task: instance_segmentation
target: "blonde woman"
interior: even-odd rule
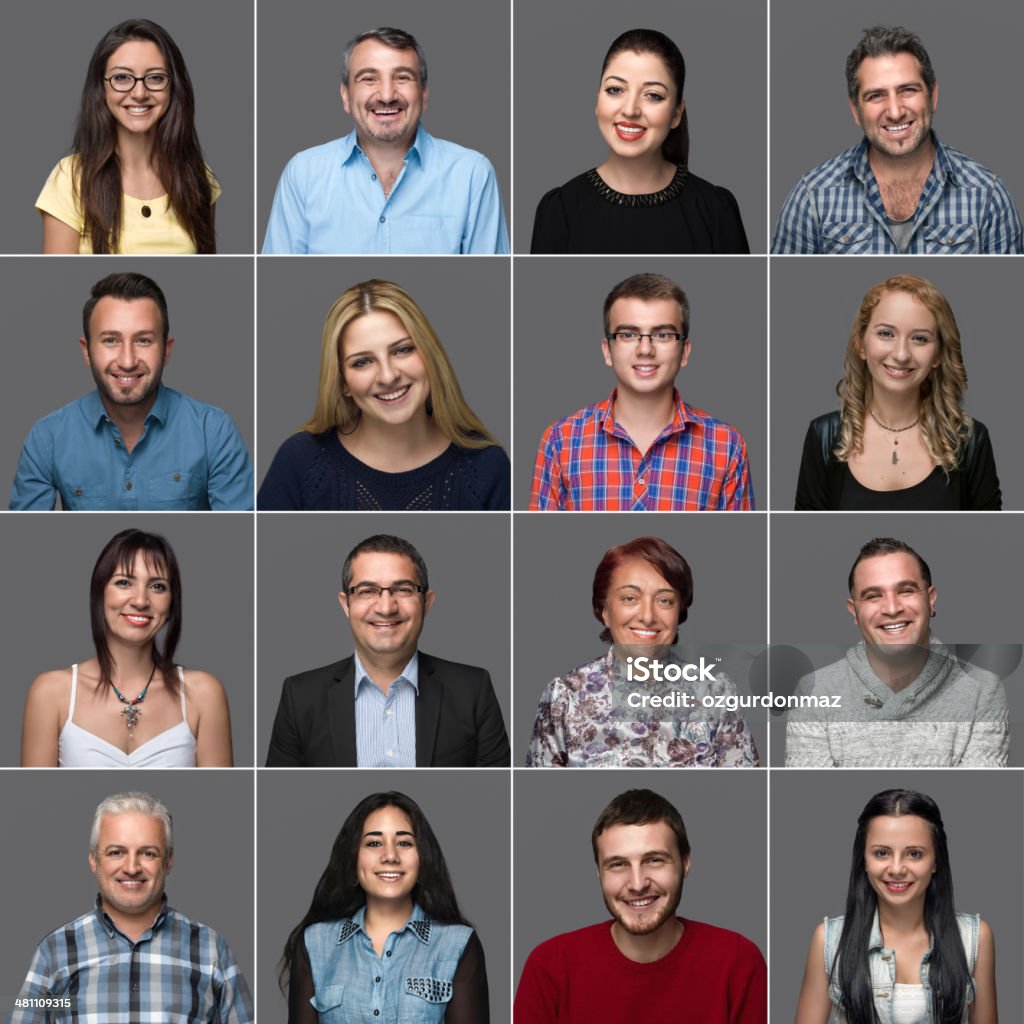
[[[325,320],[317,401],[312,418],[280,447],[261,486],[257,501],[260,510],[507,510],[510,506],[510,465],[507,455],[466,403],[442,343],[419,307],[401,287],[386,281],[372,280],[352,286],[333,304]]]
[[[1002,501],[991,442],[985,426],[963,409],[963,393],[967,386],[958,327],[947,299],[930,282],[915,276],[899,274],[873,287],[864,297],[848,338],[844,376],[837,386],[841,409],[813,420],[805,438],[796,496],[796,510],[1000,510]]]

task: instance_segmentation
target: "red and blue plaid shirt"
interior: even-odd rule
[[[641,452],[614,416],[615,391],[606,401],[592,405],[551,425],[542,436],[535,466],[530,506],[531,510],[753,510],[755,503],[744,438],[734,428],[683,402],[677,390],[673,393],[675,408],[672,421],[661,432],[645,454]]]

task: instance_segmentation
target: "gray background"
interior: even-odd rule
[[[771,13],[771,115],[772,131],[770,195],[772,226],[789,191],[802,175],[825,160],[858,143],[864,133],[854,122],[847,101],[844,63],[865,28],[875,25],[902,25],[921,36],[935,72],[939,95],[933,126],[943,143],[963,152],[999,174],[1018,203],[1024,200],[1024,172],[1016,133],[994,130],[992,126],[1014,122],[1017,115],[1016,69],[1019,64],[1019,42],[1024,26],[1024,7],[990,0],[971,4],[968,14],[959,0],[935,0],[927,5],[909,0],[867,0],[858,4],[823,4],[815,0],[775,0]]]
[[[351,286],[374,277],[391,281],[404,288],[424,312],[444,346],[468,404],[507,450],[511,439],[509,370],[511,357],[509,268],[505,260],[452,261],[447,259],[408,257],[326,257],[311,261],[294,261],[284,257],[268,257],[258,260],[260,403],[258,478],[261,482],[278,447],[311,416],[316,402],[324,319],[336,299]]]
[[[829,773],[827,789],[816,771],[773,772],[770,782],[771,818],[771,913],[772,977],[770,1006],[772,1021],[790,1021],[794,1015],[811,934],[824,917],[844,914],[852,850],[859,815],[872,795],[890,788],[915,789],[932,797],[939,806],[947,833],[957,912],[979,913],[993,928],[996,950],[996,975],[1000,1020],[1023,1020],[1020,965],[1024,949],[1021,912],[1022,898],[1022,785],[1019,773],[988,771],[838,771]]]
[[[175,660],[185,667],[209,671],[223,682],[230,704],[235,765],[253,766],[253,533],[251,516],[244,513],[155,514],[95,513],[61,516],[10,513],[0,516],[0,542],[6,582],[0,594],[0,618],[5,624],[4,661],[11,683],[0,691],[0,749],[6,751],[3,764],[19,765],[21,724],[28,685],[41,672],[66,667],[94,656],[90,627],[89,584],[93,566],[105,544],[122,529],[137,528],[165,535],[176,553],[182,577],[183,626]],[[130,789],[129,773],[124,774],[119,785]]]
[[[1024,366],[1024,356],[1016,345],[1005,345],[1006,325],[1017,317],[1016,304],[1024,279],[1024,269],[1018,261],[952,257],[945,260],[908,256],[904,257],[864,257],[843,262],[830,260],[774,261],[771,270],[771,322],[773,343],[771,365],[772,426],[771,437],[771,508],[792,511],[804,437],[811,418],[840,407],[834,388],[841,375],[848,336],[863,296],[871,287],[898,273],[915,274],[930,281],[947,297],[957,321],[969,386],[965,394],[965,408],[991,431],[1005,510],[1024,508],[1024,476],[1016,440],[1020,433],[1016,386]]]
[[[4,196],[2,248],[5,252],[40,253],[42,241],[41,217],[33,205],[54,165],[70,150],[87,68],[93,49],[110,28],[128,18],[148,17],[168,31],[182,52],[196,95],[196,127],[205,158],[225,192],[216,204],[217,251],[225,253],[253,252],[253,4],[248,0],[220,0],[215,5],[201,0],[153,0],[142,10],[134,0],[92,0],[88,5],[72,0],[55,0],[45,5],[21,2],[7,6],[0,38],[0,79],[5,97],[5,130],[10,152],[19,155],[0,164],[0,196]]]
[[[508,6],[480,5],[468,0],[446,0],[442,14],[436,6],[408,0],[396,0],[385,8],[365,9],[349,4],[325,4],[318,0],[293,0],[287,4],[258,0],[258,238],[262,242],[277,182],[288,160],[298,152],[343,136],[353,129],[352,117],[344,112],[339,94],[341,57],[348,40],[359,34],[385,25],[411,32],[426,55],[430,96],[423,124],[432,135],[483,153],[495,168],[505,211],[509,215],[511,69]]]
[[[691,355],[675,381],[684,401],[735,427],[746,439],[758,508],[766,507],[767,339],[766,260],[724,257],[603,257],[560,257],[558,261],[517,259],[514,263],[515,293],[515,423],[514,508],[528,508],[534,463],[542,433],[553,422],[593,403],[606,400],[616,384],[612,369],[605,364],[601,350],[603,302],[614,286],[635,273],[662,272],[683,287],[691,305]]]
[[[287,935],[305,914],[344,820],[360,800],[374,792],[397,790],[416,800],[431,826],[444,854],[461,911],[475,928],[485,951],[492,1022],[502,1024],[509,1020],[510,890],[511,854],[509,773],[505,771],[455,770],[428,773],[405,770],[308,771],[301,774],[269,771],[259,772],[259,986],[261,1021],[283,1021],[286,1015],[286,1002],[276,985],[279,963]]]
[[[35,421],[96,388],[78,341],[82,333],[82,309],[94,284],[108,274],[133,271],[153,278],[167,298],[171,334],[176,341],[163,378],[170,387],[228,411],[251,452],[254,438],[253,272],[252,259],[181,260],[174,257],[107,257],[85,261],[69,256],[40,259],[5,259],[0,295],[10,332],[18,341],[7,345],[4,374],[0,378],[0,435],[5,439],[0,466],[5,509],[22,444]]]
[[[515,724],[512,730],[512,765],[523,765],[540,694],[550,680],[601,656],[607,648],[597,639],[603,627],[593,616],[591,602],[593,575],[604,553],[611,547],[645,535],[658,535],[686,557],[694,579],[694,601],[680,630],[680,644],[763,644],[766,630],[766,516],[654,513],[641,517],[629,513],[588,515],[578,513],[564,516],[516,515],[514,526],[515,576]],[[743,714],[751,726],[763,762],[766,758],[766,713],[760,710]]]
[[[545,193],[604,161],[608,149],[597,127],[594,113],[603,57],[620,33],[640,26],[664,32],[679,46],[687,66],[684,96],[689,116],[690,169],[697,175],[735,194],[752,253],[766,252],[765,176],[767,165],[766,85],[767,81],[767,6],[750,0],[735,6],[700,0],[681,5],[671,0],[653,0],[634,10],[615,5],[552,4],[543,0],[517,0],[514,11],[516,175],[514,251],[528,253],[537,203]]]
[[[947,644],[1018,644],[1022,642],[1017,583],[1024,571],[1024,559],[1020,546],[1020,525],[1016,516],[986,516],[982,513],[821,514],[797,513],[772,516],[771,545],[770,632],[772,643],[814,647],[835,643],[844,649],[862,638],[846,607],[848,574],[861,546],[874,537],[894,537],[908,542],[928,563],[937,592],[936,617],[931,624],[935,634]],[[1004,683],[1010,707],[1011,744],[1010,765],[1023,763],[1024,667],[1020,666]],[[773,764],[782,764],[784,716],[772,717]]]
[[[24,979],[36,945],[50,932],[92,909],[98,889],[88,863],[90,829],[95,808],[107,796],[131,790],[144,790],[161,799],[172,813],[175,837],[175,860],[165,886],[171,906],[188,917],[213,927],[225,938],[250,986],[254,986],[254,877],[253,772],[208,769],[201,773],[149,769],[133,774],[101,770],[57,772],[38,770],[5,773],[3,808],[10,835],[0,859],[6,881],[4,899],[9,925],[0,934],[0,991],[6,1016]]]
[[[685,883],[679,913],[684,917],[740,932],[767,952],[767,797],[765,772],[721,771],[689,771],[657,774],[605,770],[588,773],[553,773],[515,772],[513,781],[515,812],[514,859],[515,874],[514,973],[517,985],[527,955],[539,943],[555,935],[609,920],[594,862],[590,836],[596,819],[611,799],[630,788],[648,787],[672,802],[683,816],[692,850],[691,870]]]
[[[337,596],[341,588],[341,569],[347,553],[361,540],[378,533],[394,534],[411,542],[424,558],[436,599],[426,619],[419,648],[438,657],[488,669],[510,734],[510,535],[508,514],[454,513],[383,514],[375,513],[261,513],[258,526],[258,760],[263,764],[284,678],[346,658],[353,652],[352,634]]]

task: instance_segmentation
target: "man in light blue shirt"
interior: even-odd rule
[[[432,136],[419,124],[428,100],[426,56],[413,36],[399,29],[380,28],[355,37],[343,54],[341,96],[345,111],[352,115],[356,129],[345,137],[299,153],[288,162],[277,186],[262,253],[376,253],[509,253],[508,233],[493,167],[484,155]]]
[[[248,510],[253,508],[253,476],[251,460],[239,432],[227,413],[162,385],[162,373],[173,347],[165,296],[155,281],[138,273],[116,273],[97,282],[83,310],[82,352],[95,380],[96,390],[34,423],[22,450],[10,497],[11,510],[54,510],[58,496],[64,510]]]

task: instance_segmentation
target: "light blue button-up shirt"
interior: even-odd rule
[[[368,677],[358,655],[354,653],[356,740],[358,767],[416,767],[416,751],[415,717],[418,692],[418,651],[412,657],[399,676],[390,686],[387,695]]]
[[[503,254],[509,252],[508,232],[493,166],[481,153],[432,137],[421,125],[389,197],[385,195],[370,161],[358,145],[355,131],[343,138],[298,153],[287,163],[277,188],[262,250],[264,254],[297,253],[330,254],[444,253]]]
[[[8,506],[13,510],[54,510],[58,494],[64,510],[249,510],[253,508],[253,474],[251,460],[239,432],[227,413],[161,385],[140,437],[129,453],[117,425],[110,419],[97,390],[67,405],[33,424],[20,456]]]

